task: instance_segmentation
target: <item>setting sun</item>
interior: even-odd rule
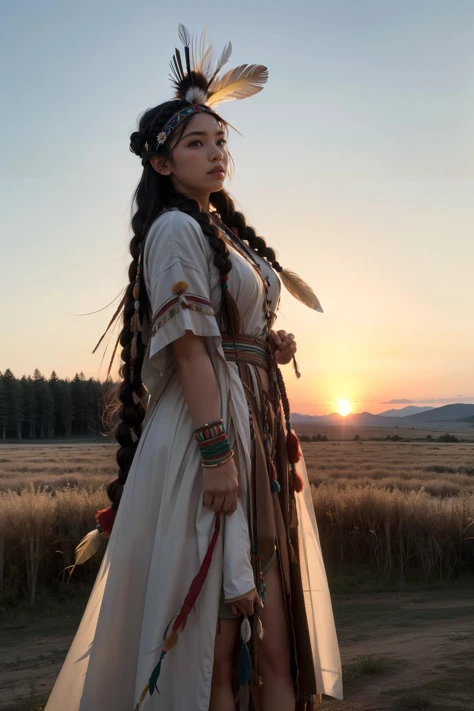
[[[338,413],[343,416],[345,416],[351,412],[351,407],[349,401],[345,399],[341,399],[337,401],[338,409]]]

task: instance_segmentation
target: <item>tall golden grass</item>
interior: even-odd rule
[[[440,444],[397,442],[345,442],[308,443],[303,445],[324,556],[330,579],[360,570],[380,580],[398,579],[445,580],[466,572],[474,572],[474,444]],[[20,598],[35,604],[39,591],[59,589],[76,581],[93,580],[101,560],[101,554],[75,570],[72,580],[65,569],[73,564],[75,547],[84,534],[93,528],[95,511],[110,504],[103,485],[115,475],[115,444],[51,445],[5,445],[0,449],[0,603],[8,604]]]

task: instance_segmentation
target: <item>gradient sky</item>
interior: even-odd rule
[[[87,377],[105,379],[111,345],[100,368],[102,352],[91,353],[113,312],[113,306],[91,316],[75,316],[102,308],[118,295],[127,279],[130,201],[141,172],[140,160],[129,151],[129,138],[142,111],[171,97],[167,66],[177,44],[178,21],[199,34],[206,25],[219,51],[228,39],[234,45],[229,67],[244,63],[266,63],[271,78],[263,92],[247,101],[223,103],[219,111],[246,136],[230,133],[230,146],[237,170],[228,188],[247,218],[278,252],[280,264],[296,271],[314,287],[325,313],[312,312],[284,292],[277,327],[295,333],[302,379],[297,382],[290,365],[285,367],[292,411],[323,415],[337,409],[336,400],[348,398],[354,411],[378,412],[408,404],[437,406],[457,402],[474,402],[474,199],[474,3],[470,0],[370,0],[195,2],[166,3],[149,0],[24,0],[2,5],[0,35],[1,94],[0,257],[4,304],[0,314],[0,371],[10,367],[18,378],[39,368],[48,377],[53,369],[63,378],[83,370]]]

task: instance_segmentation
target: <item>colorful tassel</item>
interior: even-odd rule
[[[299,493],[303,491],[304,486],[304,482],[301,476],[297,471],[294,465],[291,465],[291,471],[293,482],[293,488],[296,493]]]
[[[112,506],[98,511],[95,515],[96,522],[100,527],[101,531],[99,531],[107,537],[110,537],[116,516],[116,508]]]
[[[277,473],[275,465],[273,461],[269,457],[268,461],[268,465],[270,470],[271,488],[272,493],[276,493],[280,492],[280,485],[277,479]]]
[[[286,444],[288,460],[291,464],[295,464],[299,462],[302,454],[299,439],[295,433],[291,429],[287,431]]]
[[[187,618],[198,597],[208,573],[220,529],[221,521],[220,513],[215,513],[214,531],[207,551],[202,563],[199,571],[193,580],[191,584],[180,611],[177,616],[173,625],[171,634],[167,638],[161,652],[159,660],[152,673],[146,686],[141,693],[140,698],[134,710],[138,710],[146,695],[147,689],[151,696],[155,688],[159,693],[157,682],[161,672],[161,664],[167,652],[175,646],[180,635],[184,630]]]
[[[238,660],[238,676],[240,685],[245,685],[249,683],[251,675],[252,666],[251,665],[251,658],[247,643],[241,641]]]

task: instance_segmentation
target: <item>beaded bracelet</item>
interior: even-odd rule
[[[194,435],[197,441],[200,442],[206,441],[226,432],[223,419],[218,419],[202,425],[194,430]]]
[[[212,421],[194,429],[194,435],[199,447],[204,466],[210,467],[219,466],[226,463],[231,458],[233,453],[229,456],[231,450],[230,445],[223,420],[221,419]]]
[[[231,448],[228,453],[228,456],[217,463],[209,464],[204,460],[201,462],[201,466],[208,469],[216,468],[221,466],[225,464],[232,459],[233,459],[234,455],[234,450]]]

